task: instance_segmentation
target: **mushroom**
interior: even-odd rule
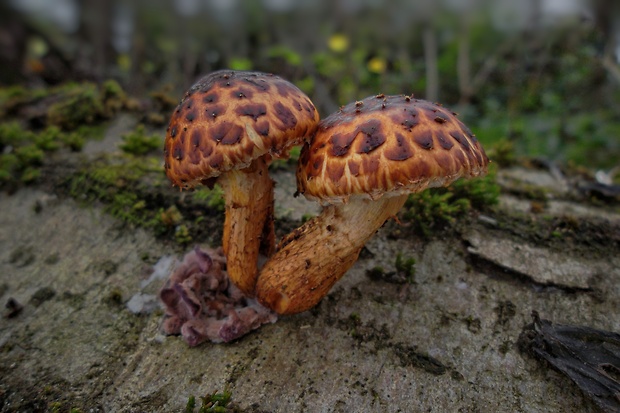
[[[488,159],[483,149],[469,129],[450,111],[436,104],[406,96],[391,96],[377,95],[345,106],[320,122],[316,135],[303,147],[297,171],[298,192],[311,200],[317,200],[324,206],[321,214],[288,235],[279,243],[278,250],[261,269],[256,287],[258,301],[281,314],[290,314],[304,311],[316,305],[355,262],[363,246],[384,223],[389,218],[395,216],[404,204],[409,194],[431,187],[446,186],[457,179],[485,175]]]
[[[227,261],[227,271],[232,281],[248,296],[253,296],[257,272],[259,251],[271,256],[275,246],[273,222],[273,182],[268,175],[268,165],[272,158],[287,157],[290,148],[301,143],[316,131],[319,115],[309,98],[293,84],[275,75],[256,72],[221,70],[203,77],[187,91],[172,115],[165,140],[165,171],[171,181],[182,189],[189,188],[201,183],[212,185],[216,181],[224,189],[225,205],[225,220],[223,234],[223,246]]]

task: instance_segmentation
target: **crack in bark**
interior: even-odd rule
[[[497,263],[493,261],[473,253],[469,253],[468,262],[475,271],[485,274],[493,279],[506,282],[511,282],[515,284],[529,287],[538,292],[554,292],[558,291],[569,294],[586,293],[591,293],[595,289],[588,287],[586,288],[573,286],[552,282],[544,282],[536,281],[532,276]]]

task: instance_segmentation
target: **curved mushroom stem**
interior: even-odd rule
[[[326,206],[322,213],[285,237],[279,245],[279,249],[267,262],[260,272],[256,286],[256,294],[259,302],[280,314],[292,314],[308,310],[317,304],[356,261],[363,246],[387,220],[399,211],[407,199],[407,194],[373,201],[367,200],[350,201],[346,204]]]
[[[224,190],[225,204],[225,218],[223,236],[223,247],[227,260],[227,272],[232,282],[247,296],[254,297],[256,280],[258,273],[258,259],[259,251],[268,256],[272,254],[275,248],[275,239],[273,221],[273,210],[274,206],[273,189],[274,184],[268,174],[268,167],[264,157],[253,161],[249,167],[242,170],[234,170],[226,172],[217,180]]]

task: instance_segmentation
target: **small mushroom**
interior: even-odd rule
[[[248,296],[254,295],[259,250],[268,255],[273,253],[275,241],[273,222],[273,182],[268,175],[268,165],[272,158],[287,157],[289,148],[302,142],[315,131],[319,116],[310,99],[291,83],[277,76],[265,73],[222,70],[203,77],[187,91],[172,115],[165,140],[165,170],[169,179],[180,188],[191,188],[201,183],[212,184],[216,179],[224,191],[226,212],[223,235],[223,246],[227,261],[227,271],[232,281]]]
[[[488,159],[483,149],[469,129],[449,110],[432,103],[403,96],[388,96],[378,95],[348,105],[321,121],[316,135],[303,147],[297,171],[297,190],[309,199],[318,201],[325,206],[320,215],[309,221],[282,240],[277,251],[260,271],[256,289],[259,302],[281,314],[290,314],[304,311],[316,305],[355,262],[363,246],[384,223],[389,218],[395,216],[404,204],[409,194],[431,187],[445,186],[457,179],[480,176],[486,173]]]

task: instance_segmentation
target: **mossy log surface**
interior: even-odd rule
[[[566,377],[518,349],[517,341],[533,310],[551,321],[620,332],[620,214],[617,202],[594,202],[576,196],[548,170],[516,167],[497,172],[503,191],[497,207],[452,223],[447,230],[421,237],[408,222],[389,222],[370,240],[357,262],[315,309],[279,320],[229,344],[204,344],[190,349],[180,337],[164,337],[159,331],[162,313],[153,297],[164,282],[152,274],[164,274],[174,260],[191,248],[145,228],[131,226],[109,214],[96,202],[87,205],[46,183],[20,188],[12,194],[0,193],[0,330],[0,411],[64,411],[167,412],[184,410],[190,397],[230,390],[235,411],[254,412],[393,412],[502,411],[593,412],[598,408]],[[316,214],[316,206],[294,197],[294,173],[285,169],[275,173],[277,230],[279,237],[301,222],[304,211]],[[377,271],[394,272],[396,257],[415,258],[414,273],[404,277],[377,276]],[[107,139],[70,157],[91,156],[109,144],[113,153],[121,140]],[[201,223],[212,229],[223,223],[222,213],[202,216]],[[67,168],[45,169],[45,182],[55,181],[54,173],[67,174]],[[193,242],[209,243],[195,235]]]

